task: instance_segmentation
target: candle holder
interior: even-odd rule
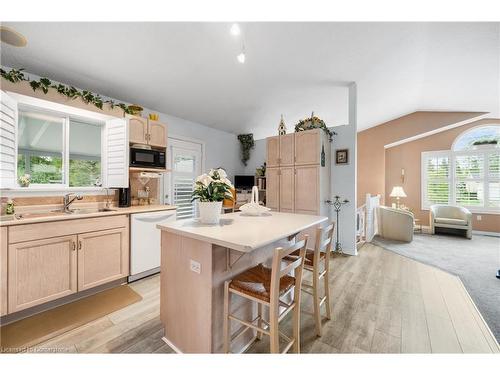
[[[334,201],[330,200],[325,201],[327,204],[332,205],[336,213],[336,234],[335,251],[341,254],[343,254],[342,246],[340,241],[339,234],[339,212],[341,211],[341,207],[350,202],[347,199],[341,200],[340,196],[334,196]]]

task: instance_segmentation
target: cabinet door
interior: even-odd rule
[[[64,236],[48,239],[23,242],[10,245],[8,251],[8,311],[11,313],[75,293],[77,289],[77,267],[76,236]]]
[[[280,182],[279,186],[280,188],[279,200],[279,204],[280,212],[293,212],[294,208],[294,167],[280,167]]]
[[[295,165],[301,165],[320,164],[320,152],[321,154],[320,145],[320,128],[311,130],[295,133]]]
[[[280,166],[293,166],[295,161],[294,146],[294,133],[293,133],[282,136],[279,137],[280,141]]]
[[[279,172],[280,172],[279,168],[266,168],[266,206],[278,212],[279,208],[279,193],[280,179]]]
[[[8,311],[7,304],[8,293],[7,290],[7,273],[8,275],[7,258],[8,247],[7,240],[7,227],[1,227],[0,230],[0,292],[0,316],[6,315]]]
[[[274,136],[276,137],[271,137],[267,138],[267,155],[266,159],[267,167],[278,167],[280,163],[279,159],[280,157],[280,141],[278,136]]]
[[[136,116],[131,116],[128,118],[129,126],[129,142],[134,143],[147,144],[148,124],[148,119]]]
[[[151,146],[162,147],[166,147],[167,141],[167,126],[159,122],[151,120],[148,120],[149,126],[149,131],[148,129],[149,134],[148,138],[149,138],[148,142]]]
[[[320,205],[319,204],[319,166],[297,166],[295,169],[295,210],[298,214],[301,211],[306,211],[312,213],[318,213]]]
[[[78,235],[78,290],[80,291],[94,287],[129,275],[129,240],[127,227],[107,230],[87,233]]]

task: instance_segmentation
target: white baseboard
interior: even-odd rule
[[[482,235],[490,236],[495,237],[500,237],[500,232],[495,232],[483,231],[479,231],[473,230],[472,232],[473,234]]]

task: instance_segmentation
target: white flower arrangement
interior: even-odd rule
[[[24,175],[19,177],[18,180],[19,185],[22,187],[28,187],[31,181],[31,176],[28,174],[24,174]]]
[[[217,202],[222,201],[225,199],[234,199],[230,189],[234,187],[227,177],[226,172],[220,168],[218,169],[211,169],[208,174],[202,174],[196,178],[195,187],[192,196],[192,201],[199,199],[202,202]]]

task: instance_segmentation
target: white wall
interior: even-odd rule
[[[243,166],[240,160],[240,145],[236,135],[223,131],[215,129],[183,119],[166,114],[155,112],[159,114],[161,121],[168,124],[169,137],[173,137],[177,136],[195,139],[205,143],[205,170],[212,168],[223,167],[232,181],[235,174],[240,174]],[[152,111],[145,109],[142,116],[145,116]]]
[[[356,128],[352,125],[346,125],[331,128],[337,133],[332,144],[331,152],[332,156],[331,191],[331,200],[337,194],[340,198],[349,200],[349,203],[344,205],[340,210],[338,223],[340,240],[344,253],[352,255],[356,255],[356,247],[355,243],[356,229],[356,181]],[[345,165],[335,165],[335,149],[349,149],[349,164]],[[332,209],[333,220],[336,220],[335,213]]]

